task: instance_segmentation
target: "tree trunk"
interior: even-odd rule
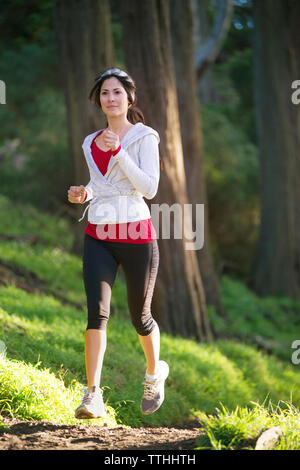
[[[254,288],[257,293],[265,295],[285,295],[299,298],[300,290],[300,187],[299,183],[300,173],[300,106],[292,103],[292,81],[300,78],[300,43],[299,32],[300,2],[296,0],[279,0],[275,3],[271,0],[254,1],[254,22],[255,26],[254,55],[255,85],[255,98],[259,141],[260,163],[261,221],[260,233],[254,270]]]
[[[201,47],[196,50],[196,60],[195,58],[198,80],[202,77],[206,70],[216,59],[220,51],[224,39],[229,29],[233,12],[233,0],[217,0],[215,7],[214,23],[210,32],[204,39],[202,35]],[[208,5],[207,0],[198,0],[200,10],[207,9]]]
[[[150,204],[178,204],[186,215],[184,205],[189,203],[186,185],[175,78],[170,38],[169,0],[148,0],[144,2],[137,0],[122,0],[122,12],[123,40],[126,66],[136,81],[138,92],[138,103],[143,111],[147,124],[157,129],[160,135],[160,153],[164,163],[164,169],[161,173],[159,189],[157,194]],[[160,254],[160,267],[152,304],[152,312],[164,330],[181,336],[194,337],[203,341],[212,338],[211,329],[207,318],[205,296],[195,250],[186,250],[186,239],[184,231],[180,240],[172,236],[172,223],[170,239],[161,238],[162,232],[156,225]]]
[[[205,290],[207,304],[214,305],[218,314],[225,316],[225,311],[220,294],[218,279],[215,271],[209,243],[209,229],[208,206],[204,173],[203,149],[200,116],[200,107],[197,92],[197,80],[194,64],[193,29],[193,18],[191,0],[173,0],[171,10],[173,55],[175,64],[180,121],[186,175],[188,183],[188,197],[194,208],[199,204],[204,204],[205,219],[204,224],[204,245],[202,249],[196,251]],[[195,220],[192,225],[195,226]]]
[[[191,3],[193,19],[193,35],[194,39],[193,43],[194,51],[194,58],[195,66],[202,46],[209,35],[211,30],[211,26],[208,18],[209,14],[208,7],[209,9],[209,0],[192,0]],[[202,104],[214,103],[218,103],[219,99],[217,87],[212,69],[211,67],[207,67],[205,71],[200,78],[197,85],[199,98]]]
[[[85,136],[103,126],[105,122],[105,117],[87,98],[94,81],[95,76],[108,66],[114,63],[113,47],[110,26],[110,13],[108,0],[71,0],[67,2],[62,0],[54,0],[54,21],[60,56],[60,64],[63,87],[66,99],[69,136],[70,157],[73,163],[74,173],[70,179],[70,185],[86,185],[89,181],[89,174],[81,146]],[[73,251],[78,254],[82,252],[84,222],[79,223],[78,219],[83,211],[83,206],[77,203],[74,208],[77,213],[73,228],[75,236]]]

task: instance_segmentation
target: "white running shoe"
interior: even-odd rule
[[[146,374],[143,382],[144,386],[144,393],[141,404],[141,409],[142,413],[147,415],[157,411],[160,407],[164,400],[164,385],[165,381],[169,374],[169,368],[168,364],[164,361],[159,361],[159,370],[156,379],[152,380],[147,379]]]
[[[78,419],[90,419],[104,417],[106,415],[104,407],[102,392],[100,388],[95,386],[92,386],[84,389],[84,395],[81,404],[75,411],[75,417]]]

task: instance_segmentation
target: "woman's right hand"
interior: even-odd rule
[[[68,191],[68,198],[69,202],[74,203],[83,203],[84,199],[85,199],[86,193],[85,187],[82,185],[78,186],[71,186]]]

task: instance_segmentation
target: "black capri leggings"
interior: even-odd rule
[[[151,313],[151,304],[159,263],[159,252],[157,240],[141,244],[117,242],[97,239],[85,234],[84,236],[83,269],[84,282],[87,300],[88,320],[87,329],[105,330],[110,314],[110,305],[112,289],[115,280],[119,265],[123,267],[127,288],[128,305],[132,322],[139,335],[144,336],[149,335],[156,325]]]

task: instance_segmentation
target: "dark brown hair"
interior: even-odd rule
[[[95,82],[89,94],[89,100],[98,107],[102,109],[100,101],[100,92],[104,81],[109,78],[114,77],[118,79],[123,86],[127,94],[128,98],[129,105],[128,109],[127,116],[128,121],[134,124],[141,122],[145,125],[145,119],[143,114],[141,110],[136,106],[137,100],[137,88],[135,82],[130,75],[122,70],[115,68],[109,68],[103,72],[95,78]],[[163,170],[163,162],[160,156],[160,169]],[[106,126],[108,126],[108,123],[106,119]]]

